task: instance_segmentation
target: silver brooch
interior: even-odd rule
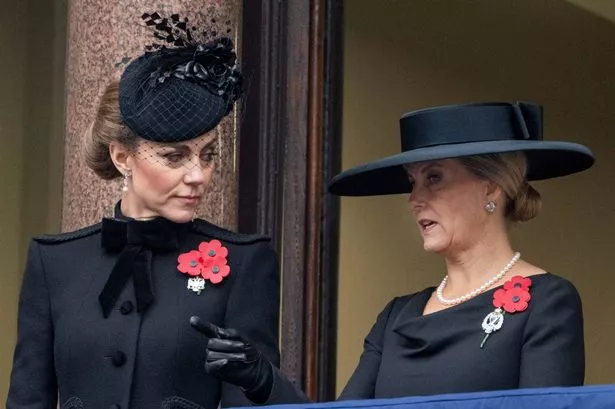
[[[193,291],[198,295],[200,295],[201,291],[205,288],[205,281],[202,277],[198,276],[200,277],[193,277],[189,278],[187,286],[187,288]]]
[[[486,335],[480,345],[482,349],[490,334],[501,329],[504,319],[504,314],[501,308],[497,308],[487,315],[484,319],[482,323],[482,327]]]

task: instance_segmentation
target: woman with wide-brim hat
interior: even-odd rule
[[[380,314],[366,339],[359,364],[341,395],[341,399],[379,398],[535,387],[582,385],[584,378],[584,350],[582,309],[578,292],[570,282],[524,260],[512,247],[509,237],[510,224],[535,218],[540,208],[540,194],[527,182],[569,175],[587,169],[595,162],[588,147],[573,143],[542,140],[542,107],[524,102],[489,102],[428,108],[406,114],[400,119],[402,152],[343,172],[330,182],[330,192],[342,196],[364,196],[408,193],[409,207],[422,237],[425,251],[437,253],[444,258],[446,269],[440,285],[412,294],[394,298]]]

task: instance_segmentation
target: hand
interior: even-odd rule
[[[209,338],[207,345],[205,368],[208,374],[221,380],[241,387],[248,398],[255,403],[263,403],[267,401],[271,392],[273,384],[273,370],[271,364],[261,353],[258,349],[243,339],[239,333],[233,329],[220,328],[210,323],[204,322],[198,316],[194,316],[190,318],[190,325]]]

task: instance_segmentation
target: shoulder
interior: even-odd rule
[[[582,304],[580,295],[575,286],[568,280],[562,277],[549,273],[529,277],[532,281],[532,285],[530,291],[531,299],[529,302],[530,321],[542,322],[544,319],[553,321],[560,317],[564,320],[582,319]]]
[[[543,274],[528,276],[532,281],[532,288],[530,292],[534,298],[537,297],[548,297],[552,299],[557,298],[567,298],[573,300],[580,298],[578,291],[572,282],[560,276],[550,273]]]
[[[558,351],[564,348],[575,348],[582,355],[583,341],[583,311],[580,297],[574,285],[568,279],[548,273],[529,277],[533,280],[530,291],[531,297],[529,302],[528,311],[524,333],[524,342],[528,344],[527,348],[536,347],[542,350],[549,345],[553,346],[557,344]]]
[[[98,234],[101,230],[101,222],[93,225],[78,230],[56,234],[50,234],[37,236],[33,238],[34,242],[45,245],[52,245],[75,241],[92,236]]]
[[[252,245],[260,243],[270,243],[270,238],[264,235],[256,234],[244,234],[231,231],[218,226],[201,219],[195,219],[192,224],[191,228],[192,232],[211,239],[217,239],[224,242],[237,245]]]
[[[394,311],[398,310],[402,308],[417,297],[421,296],[423,294],[430,293],[431,289],[432,288],[428,288],[414,293],[407,294],[393,298],[390,302],[391,308]]]
[[[420,291],[400,296],[395,297],[389,301],[380,314],[378,320],[394,320],[407,305],[418,297],[426,296],[427,298],[434,288],[430,287]]]

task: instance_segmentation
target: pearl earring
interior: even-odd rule
[[[123,174],[123,178],[122,191],[124,192],[128,191],[128,178],[131,176],[130,171],[127,171],[127,172]]]
[[[490,200],[486,203],[485,208],[485,210],[490,214],[492,214],[495,210],[497,205],[495,201],[491,200]]]

